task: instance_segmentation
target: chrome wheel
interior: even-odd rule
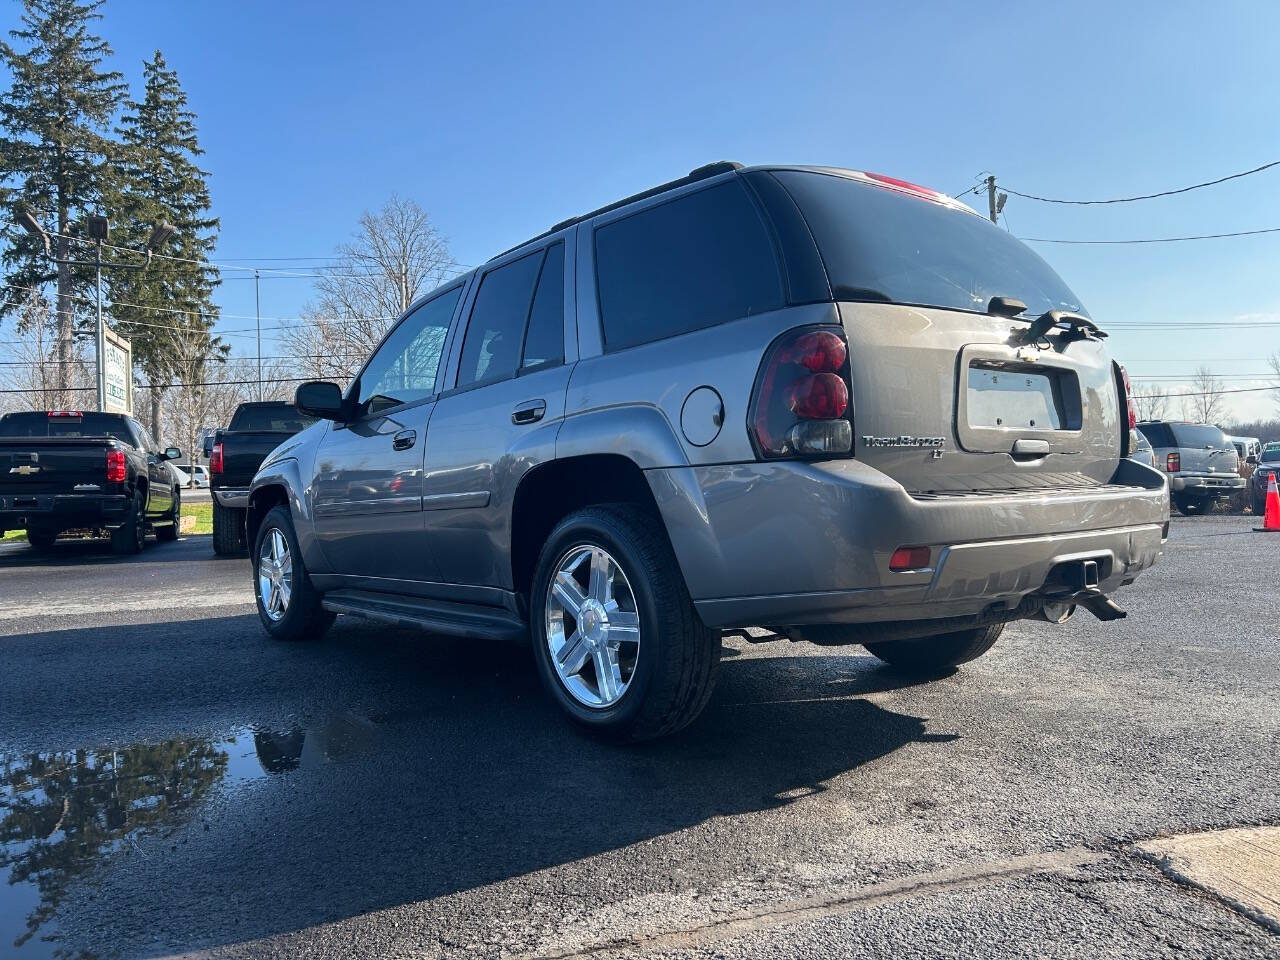
[[[257,574],[259,602],[268,617],[273,621],[278,621],[287,613],[292,591],[292,561],[288,543],[279,528],[273,527],[263,539],[260,549]]]
[[[640,641],[640,622],[634,595],[623,570],[605,550],[595,545],[580,545],[570,548],[557,563],[546,596],[545,631],[550,660],[562,684],[577,701],[590,707],[609,707],[625,694],[635,674]]]

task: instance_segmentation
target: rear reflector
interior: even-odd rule
[[[126,462],[124,453],[119,450],[108,450],[106,456],[106,482],[119,483],[125,482],[127,478]]]
[[[894,551],[891,557],[889,566],[891,571],[898,572],[924,569],[929,567],[931,558],[931,548],[926,547],[901,547]]]

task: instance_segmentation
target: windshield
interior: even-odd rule
[[[1280,447],[1263,449],[1260,458],[1260,462],[1268,463],[1275,462],[1280,462]]]
[[[773,175],[787,188],[799,206],[817,242],[837,299],[924,305],[985,313],[991,297],[1009,297],[1026,303],[1028,316],[1038,316],[1049,310],[1060,309],[1088,316],[1078,299],[1045,261],[1006,231],[973,214],[914,196],[837,175],[779,170]]]
[[[301,414],[290,404],[261,405],[243,406],[234,415],[230,426],[231,430],[239,431],[298,432],[315,422],[314,418]]]
[[[1171,425],[1177,445],[1183,447],[1194,447],[1233,448],[1222,430],[1213,425],[1177,423]]]
[[[90,412],[50,415],[46,411],[10,413],[0,417],[0,437],[22,438],[73,437],[97,438],[110,437],[134,446],[136,442],[131,435],[126,419],[118,415]]]

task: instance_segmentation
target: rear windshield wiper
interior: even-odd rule
[[[1050,310],[1033,320],[1022,336],[1023,342],[1032,343],[1040,340],[1052,330],[1057,329],[1064,331],[1063,338],[1068,341],[1082,339],[1097,340],[1108,337],[1107,333],[1103,331],[1089,318],[1072,312],[1061,310]]]

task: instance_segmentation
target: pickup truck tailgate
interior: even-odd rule
[[[52,438],[0,438],[0,495],[26,495],[68,493],[76,492],[76,487],[96,483],[106,484],[106,452],[116,444],[111,438]]]

